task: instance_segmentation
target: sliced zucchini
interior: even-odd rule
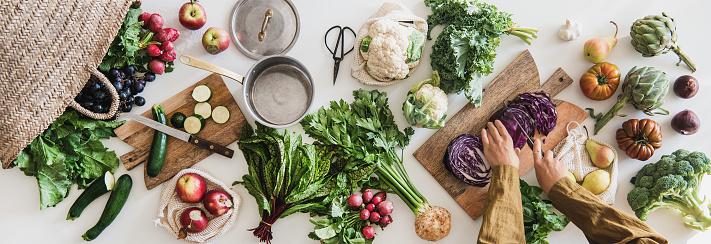
[[[199,114],[195,114],[186,118],[184,124],[185,131],[190,134],[196,134],[204,128],[205,124],[206,123],[204,118],[200,115]]]
[[[229,111],[226,107],[222,106],[216,106],[212,112],[212,120],[219,124],[223,124],[227,122],[229,119],[230,115]]]
[[[179,112],[175,112],[171,117],[170,121],[173,126],[174,127],[179,129],[184,127],[184,122],[186,118],[186,117],[183,113]]]
[[[194,113],[197,114],[201,115],[204,119],[206,119],[210,118],[212,112],[212,108],[210,104],[206,102],[199,102],[201,103],[197,103],[194,109]]]
[[[212,92],[210,88],[208,86],[204,85],[200,85],[195,87],[192,93],[192,97],[198,102],[204,102],[208,101],[211,97],[212,96]]]

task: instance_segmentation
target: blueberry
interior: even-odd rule
[[[125,112],[130,112],[132,109],[132,105],[129,103],[127,103],[122,111]]]
[[[143,80],[149,82],[151,82],[155,80],[156,79],[156,75],[152,72],[148,72],[144,74]]]
[[[124,66],[123,70],[127,76],[128,77],[130,77],[134,75],[136,71],[135,67],[133,65],[129,65],[125,67]]]
[[[113,82],[112,84],[118,92],[119,91],[123,89],[123,84],[122,86],[121,82]]]
[[[134,100],[134,102],[137,106],[141,106],[145,105],[146,102],[144,97],[140,96],[136,96]]]

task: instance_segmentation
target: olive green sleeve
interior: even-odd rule
[[[666,239],[640,220],[633,216],[607,205],[594,195],[567,177],[563,177],[554,184],[548,195],[553,205],[573,222],[577,227],[581,229],[590,243],[669,243]]]
[[[525,243],[525,238],[522,208],[522,203],[519,185],[519,173],[516,167],[508,165],[499,165],[492,167],[492,174],[485,208],[483,214],[483,222],[479,234],[478,243]]]

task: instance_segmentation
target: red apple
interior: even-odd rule
[[[225,50],[229,47],[230,42],[230,38],[228,32],[219,28],[215,27],[211,27],[207,29],[203,36],[202,42],[203,46],[208,53],[213,54],[217,54]]]
[[[198,0],[191,0],[191,1],[182,5],[179,11],[179,22],[186,28],[191,30],[195,30],[199,29],[205,25],[206,21],[206,13],[204,9],[200,4],[196,3]]]
[[[229,211],[233,207],[233,203],[231,197],[228,193],[223,190],[216,189],[218,190],[214,190],[208,191],[205,195],[203,199],[203,205],[207,211],[216,216],[220,216]]]
[[[177,194],[180,199],[185,202],[192,203],[196,203],[200,201],[205,193],[207,187],[206,183],[202,177],[196,174],[192,173],[187,173],[180,177],[177,182],[176,189]]]
[[[196,207],[192,207],[187,209],[183,211],[180,217],[180,224],[187,232],[192,233],[197,233],[202,231],[206,228],[208,224],[208,220],[206,216],[203,211]]]
[[[161,15],[156,13],[153,13],[148,20],[147,29],[151,31],[152,32],[156,32],[160,31],[163,27],[164,21]]]

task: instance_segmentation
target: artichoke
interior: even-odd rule
[[[640,110],[649,115],[660,114],[666,115],[670,113],[660,107],[663,105],[663,100],[667,93],[669,88],[669,81],[665,73],[652,67],[643,67],[638,69],[635,65],[628,73],[625,78],[622,88],[622,92],[618,97],[618,101],[603,117],[601,114],[595,115],[593,110],[589,108],[591,117],[595,118],[597,121],[595,125],[595,135],[603,127],[626,105],[631,104],[638,110]]]
[[[677,54],[681,60],[676,64],[679,65],[682,61],[695,73],[696,68],[693,62],[681,51],[680,47],[676,45],[677,37],[675,21],[664,13],[661,15],[649,15],[641,19],[636,20],[631,27],[630,36],[632,37],[631,42],[635,49],[645,57],[651,57],[666,53],[670,50]]]

